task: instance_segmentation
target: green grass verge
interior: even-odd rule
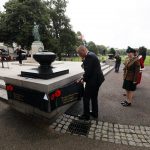
[[[144,63],[146,66],[150,66],[150,56],[147,56],[145,62]]]
[[[75,62],[80,61],[81,61],[81,58],[79,57],[65,57],[67,58],[62,58],[62,61],[77,61]],[[150,56],[147,56],[144,64],[147,66],[150,66]],[[107,60],[108,58],[108,56],[98,56],[101,61],[101,62]],[[123,63],[124,61],[127,56],[123,56],[125,55],[121,56],[122,60]]]

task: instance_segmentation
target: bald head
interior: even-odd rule
[[[78,50],[76,50],[79,55],[81,58],[85,58],[88,52],[88,50],[85,46],[81,45],[76,49]]]

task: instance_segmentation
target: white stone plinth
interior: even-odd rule
[[[44,50],[44,46],[42,42],[40,41],[34,41],[32,44],[31,49],[32,47],[31,52],[32,57],[33,55],[34,54],[40,51],[40,50]]]
[[[31,57],[30,58],[26,58],[28,59],[23,62],[28,63],[36,63],[36,62],[33,57],[34,54],[42,50],[44,50],[44,46],[42,42],[40,41],[35,41],[32,43],[31,50]]]

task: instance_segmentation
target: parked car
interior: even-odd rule
[[[11,59],[11,57],[9,55],[9,51],[5,49],[2,49],[1,47],[0,52],[0,60],[6,61],[10,61]]]

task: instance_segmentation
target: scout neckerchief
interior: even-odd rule
[[[127,67],[129,67],[135,63],[138,59],[138,57],[133,57],[131,60],[130,58],[128,64],[127,62]]]
[[[128,70],[128,68],[134,64],[138,59],[137,57],[133,57],[132,59],[126,59],[124,70],[124,79],[126,77]]]

